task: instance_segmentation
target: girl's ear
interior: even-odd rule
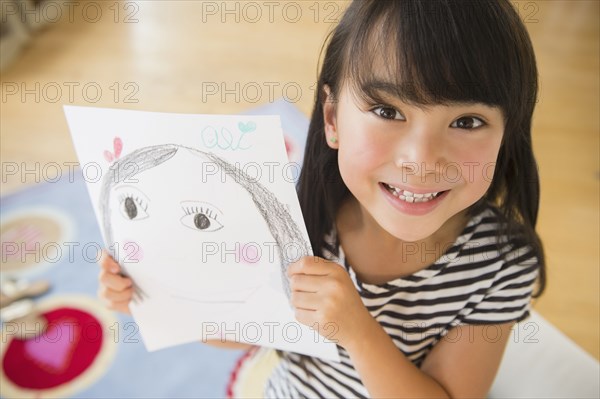
[[[325,100],[323,103],[324,130],[326,141],[329,147],[333,149],[339,149],[338,138],[336,116],[336,108],[334,99],[329,86],[324,84],[323,89],[325,96]]]

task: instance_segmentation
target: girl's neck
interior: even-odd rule
[[[363,282],[376,284],[386,282],[396,278],[412,274],[427,267],[441,257],[448,248],[452,245],[463,230],[467,222],[467,211],[462,211],[448,220],[440,229],[430,236],[418,241],[410,242],[402,240],[392,235],[382,228],[360,204],[354,197],[350,197],[341,207],[336,219],[336,226],[338,237],[346,255],[346,259],[353,268]]]

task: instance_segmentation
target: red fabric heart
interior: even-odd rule
[[[24,346],[24,355],[33,362],[50,373],[55,374],[63,373],[69,365],[74,351],[78,345],[81,336],[79,327],[77,328],[77,319],[68,317],[64,317],[49,325],[43,333],[36,337],[25,341]]]
[[[13,338],[9,343],[2,360],[2,366],[6,377],[19,387],[27,389],[42,390],[49,389],[71,381],[85,371],[93,364],[103,345],[103,327],[99,320],[91,314],[75,308],[59,308],[42,314],[47,320],[48,326],[44,333],[37,336],[24,339]]]

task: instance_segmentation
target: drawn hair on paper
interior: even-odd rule
[[[281,261],[280,269],[282,282],[286,296],[290,299],[290,291],[289,282],[286,271],[288,265],[303,256],[311,254],[310,244],[306,240],[284,204],[279,201],[277,197],[260,183],[235,166],[212,153],[176,144],[165,144],[141,148],[125,156],[111,165],[102,182],[100,197],[100,208],[106,243],[112,251],[114,242],[111,221],[111,216],[115,210],[111,209],[111,192],[118,183],[125,183],[136,175],[164,163],[176,155],[179,150],[188,150],[215,164],[225,175],[231,178],[249,194],[254,205],[266,223],[270,232],[276,243],[275,250]],[[120,212],[131,219],[138,217],[138,212],[144,211],[143,204],[144,200],[140,194],[123,196],[119,199],[121,203],[125,202]],[[198,227],[207,227],[208,221],[200,217],[188,222],[194,224]],[[183,208],[202,206],[202,202],[188,203],[181,203]],[[137,285],[136,290],[137,299],[141,300],[146,295]],[[296,249],[295,253],[291,255],[283,251],[290,247]],[[216,213],[218,209],[214,205],[211,209]]]

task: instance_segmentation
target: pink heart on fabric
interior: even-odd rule
[[[119,158],[121,154],[123,146],[122,140],[118,137],[113,138],[113,151],[115,152],[111,152],[107,150],[104,151],[104,158],[110,163]]]
[[[80,340],[80,330],[76,319],[67,317],[59,320],[48,325],[45,331],[40,335],[25,341],[24,348],[25,355],[35,362],[35,363],[53,373],[62,373],[68,368],[74,351]]]

